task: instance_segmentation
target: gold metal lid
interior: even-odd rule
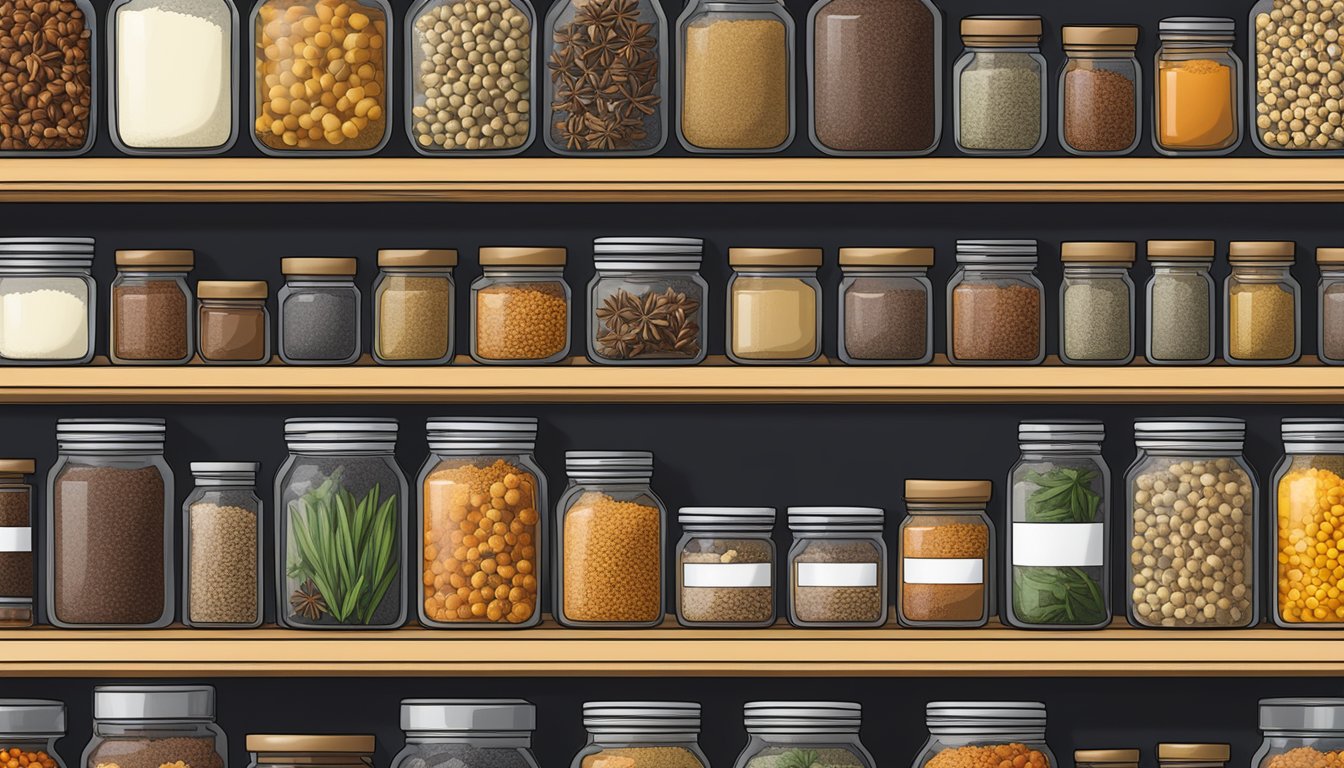
[[[282,273],[288,275],[355,276],[357,269],[357,262],[355,258],[339,257],[291,257],[282,259]]]
[[[197,286],[197,296],[202,299],[266,299],[268,294],[268,283],[264,281],[198,281]]]
[[[1096,241],[1094,242],[1066,242],[1061,244],[1061,261],[1068,263],[1100,263],[1133,265],[1137,246],[1134,242],[1123,241],[1109,242]]]
[[[839,249],[839,265],[844,266],[932,266],[934,262],[934,249],[930,247],[909,247],[875,248],[849,247]]]
[[[315,752],[320,753],[372,753],[375,748],[375,737],[371,735],[293,735],[271,734],[249,734],[246,738],[246,749],[250,752],[274,752],[297,753]]]
[[[1316,249],[1316,259],[1318,264],[1327,265],[1344,265],[1344,247],[1324,247]]]
[[[128,267],[138,269],[167,271],[167,267],[179,270],[189,270],[194,267],[194,251],[187,249],[154,249],[152,250],[119,250],[115,252],[115,262],[117,267]]]
[[[821,267],[824,252],[819,248],[742,248],[729,248],[728,257],[730,266],[785,267]]]
[[[378,251],[378,267],[451,267],[458,265],[458,252],[454,249],[384,249]]]
[[[1066,51],[1133,51],[1137,45],[1139,34],[1139,27],[1129,25],[1113,26],[1091,25],[1075,25],[1061,27],[1061,41]]]
[[[972,47],[1021,47],[1038,45],[1043,33],[1043,24],[1040,16],[985,15],[964,17],[960,24],[960,35],[965,46]]]
[[[0,473],[7,474],[33,474],[35,470],[35,459],[0,459]]]
[[[501,266],[565,266],[567,253],[566,249],[558,247],[482,247],[479,252],[479,260],[482,265]]]
[[[1138,763],[1142,754],[1139,749],[1093,749],[1091,750],[1075,750],[1074,759],[1076,763]]]
[[[1225,743],[1158,743],[1157,748],[1157,756],[1159,760],[1173,759],[1180,760],[1227,761],[1230,757],[1230,745]]]
[[[1291,262],[1295,259],[1296,245],[1293,241],[1234,241],[1229,244],[1229,262],[1248,261],[1274,261]]]
[[[986,502],[990,500],[993,484],[988,480],[942,480],[906,479],[904,492],[905,501],[970,502]]]
[[[1190,259],[1205,260],[1212,259],[1215,254],[1215,242],[1211,240],[1151,240],[1146,242],[1147,254],[1150,259],[1155,257],[1165,259]]]

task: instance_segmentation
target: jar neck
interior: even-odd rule
[[[169,737],[184,735],[206,735],[211,733],[211,727],[214,721],[206,719],[154,720],[120,720],[94,719],[94,734],[109,736],[137,735],[147,732],[158,734],[164,734]]]
[[[1136,49],[1110,50],[1098,50],[1072,49],[1065,47],[1066,58],[1071,59],[1119,62],[1131,62],[1137,65]]]
[[[1177,275],[1187,275],[1208,274],[1211,267],[1212,261],[1190,261],[1174,262],[1152,261],[1154,276],[1166,274]]]
[[[452,744],[477,745],[490,749],[505,749],[509,748],[526,749],[531,747],[531,734],[514,732],[498,732],[475,731],[471,732],[422,732],[406,733],[406,744]]]
[[[1089,443],[1020,443],[1020,451],[1023,458],[1030,458],[1036,456],[1065,456],[1069,455],[1092,456],[1101,455],[1101,442]]]
[[[202,306],[211,307],[242,309],[262,309],[265,307],[266,299],[235,299],[213,298],[200,298],[199,300]]]
[[[966,51],[979,54],[1011,53],[1016,54],[1040,54],[1040,46],[1025,43],[1004,45],[970,44],[963,43]]]
[[[285,275],[285,282],[290,285],[307,285],[311,284],[332,285],[340,285],[344,284],[353,286],[355,277],[346,275],[297,275]]]
[[[328,768],[367,768],[373,764],[370,756],[356,753],[254,753],[254,762],[258,767],[271,766],[278,768],[293,766],[324,766]]]
[[[943,514],[977,514],[982,515],[987,514],[987,503],[975,502],[947,502],[941,503],[918,501],[906,501],[907,511],[911,515],[922,514],[938,515]]]
[[[452,267],[381,267],[380,272],[385,275],[401,275],[451,278],[453,271]]]
[[[385,458],[394,456],[395,445],[375,446],[366,443],[348,446],[342,446],[338,444],[327,444],[321,447],[311,446],[296,447],[290,446],[289,453],[294,456],[313,457],[320,457],[336,455],[354,457]]]
[[[562,278],[564,266],[534,266],[512,265],[510,266],[482,266],[482,276],[486,278],[505,277],[547,277]]]
[[[1190,38],[1178,40],[1162,40],[1158,55],[1169,54],[1176,54],[1192,52],[1205,53],[1230,53],[1233,42],[1225,39]]]
[[[813,267],[777,267],[744,266],[732,268],[736,277],[790,278],[808,279],[817,277],[818,269]]]
[[[157,270],[135,269],[120,269],[116,270],[119,277],[131,277],[143,279],[186,279],[189,270]]]
[[[1241,262],[1231,264],[1231,275],[1238,278],[1251,277],[1264,277],[1285,278],[1290,275],[1291,264],[1272,262]]]
[[[1007,276],[1034,276],[1036,264],[996,264],[974,263],[963,263],[958,266],[967,276],[984,275]]]
[[[1101,278],[1122,279],[1128,275],[1130,266],[1105,265],[1095,264],[1078,263],[1074,264],[1065,264],[1064,269],[1065,278],[1074,277],[1094,277]]]
[[[651,731],[618,731],[605,729],[599,732],[588,731],[588,743],[596,745],[657,744],[668,744],[684,746],[688,748],[697,747],[698,732],[673,732]]]
[[[841,270],[844,277],[897,277],[916,278],[927,277],[928,267],[860,266],[853,266],[845,267],[841,266]]]

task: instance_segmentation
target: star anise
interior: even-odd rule
[[[291,596],[289,602],[294,615],[312,621],[316,621],[326,614],[328,609],[324,599],[317,587],[312,580],[306,580]]]
[[[700,326],[698,320],[699,300],[670,286],[662,291],[649,291],[639,295],[620,288],[606,297],[594,313],[603,326],[595,338],[598,355],[609,359],[662,358],[695,358],[700,352]]]

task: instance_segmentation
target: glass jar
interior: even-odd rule
[[[174,478],[163,456],[166,429],[164,419],[58,419],[56,429],[59,455],[47,479],[45,583],[47,616],[51,624],[64,628],[167,627],[174,616]]]
[[[788,554],[789,574],[789,621],[797,627],[877,627],[886,624],[888,610],[888,581],[887,550],[882,536],[885,514],[883,509],[863,507],[792,507],[787,510],[788,525],[794,537]]]
[[[953,67],[955,143],[960,152],[975,155],[1023,156],[1035,154],[1044,144],[1047,130],[1047,103],[1046,62],[1039,49],[1044,26],[1040,16],[966,16],[961,21],[960,32],[965,50]]]
[[[1063,26],[1061,36],[1066,59],[1059,78],[1059,141],[1064,150],[1076,155],[1109,156],[1127,155],[1134,151],[1140,143],[1141,87],[1141,68],[1136,57],[1139,27],[1127,26]]]
[[[342,365],[359,360],[361,348],[361,294],[354,281],[358,262],[353,258],[284,258],[281,263],[286,282],[278,294],[279,312],[279,357],[288,365]]]
[[[904,484],[907,515],[900,525],[898,568],[897,620],[906,627],[977,627],[986,625],[994,610],[994,587],[995,530],[986,510],[992,491],[992,482],[980,480],[929,480],[907,479]]]
[[[226,736],[215,721],[215,689],[207,685],[128,685],[94,687],[93,733],[81,759],[82,768],[161,768],[166,765],[182,764],[194,768],[224,768],[228,765]]]
[[[236,365],[263,365],[271,360],[270,314],[266,305],[269,285],[264,281],[200,281],[197,285],[198,304],[196,325],[198,330],[197,347],[201,361],[207,364]]]
[[[546,17],[542,56],[546,60],[547,76],[540,77],[545,119],[544,139],[548,150],[560,155],[641,156],[655,155],[667,141],[667,25],[660,3],[652,0],[564,0],[552,3]],[[606,83],[618,77],[628,83],[614,99],[595,99],[592,94],[607,87]],[[605,56],[606,41],[619,33],[632,37],[615,54]]]
[[[1037,240],[958,240],[956,257],[958,266],[947,286],[947,351],[949,362],[959,364],[1037,365],[1045,358],[1044,286],[1036,275]]]
[[[1216,252],[1213,240],[1149,240],[1146,247],[1152,273],[1145,290],[1146,362],[1156,365],[1204,365],[1214,360],[1215,316],[1215,284],[1209,272]]]
[[[537,46],[536,14],[529,0],[500,0],[496,4],[479,0],[464,4],[445,0],[419,0],[410,10],[405,20],[406,76],[405,126],[413,148],[423,155],[434,156],[449,153],[506,156],[519,154],[530,146],[535,135],[534,109],[536,65],[533,53]],[[461,116],[462,107],[469,106],[469,116]]]
[[[733,271],[728,284],[727,317],[727,355],[734,362],[741,364],[801,364],[816,360],[821,355],[821,288],[816,274],[822,263],[822,250],[815,248],[729,248],[729,263]]]
[[[1225,743],[1158,743],[1156,750],[1159,768],[1223,768],[1230,758],[1230,745]]]
[[[828,768],[875,768],[876,762],[860,739],[861,705],[856,702],[826,701],[755,701],[744,704],[744,723],[750,739],[734,764],[734,768],[798,768],[801,756],[812,758],[810,765]]]
[[[1235,24],[1234,19],[1214,17],[1172,17],[1161,20],[1159,27],[1160,47],[1156,55],[1156,82],[1153,143],[1159,153],[1172,156],[1229,154],[1241,143],[1243,119],[1242,62],[1233,51]]]
[[[300,154],[307,157],[372,155],[382,149],[389,139],[391,93],[387,76],[392,70],[391,7],[383,0],[258,0],[251,13],[251,48],[255,53],[253,85],[250,91],[253,142],[264,155]]]
[[[178,365],[188,363],[194,355],[193,300],[187,276],[194,266],[194,253],[190,250],[121,250],[116,252],[117,275],[112,284],[111,296],[110,361],[116,364],[155,365]]]
[[[535,728],[535,705],[521,699],[403,699],[400,708],[401,727],[406,737],[405,745],[393,759],[390,768],[460,768],[482,766],[493,768],[539,768],[532,746],[532,733]]]
[[[1277,589],[1271,592],[1271,619],[1280,626],[1291,628],[1329,628],[1344,624],[1344,605],[1338,593],[1344,584],[1344,570],[1335,575],[1341,564],[1334,509],[1344,491],[1344,419],[1325,418],[1283,419],[1281,428],[1285,454],[1273,471],[1270,520],[1273,527],[1275,582]]]
[[[1301,7],[1284,0],[1257,0],[1250,10],[1248,64],[1254,64],[1253,77],[1248,77],[1247,91],[1254,110],[1251,135],[1257,148],[1266,154],[1282,156],[1337,156],[1344,153],[1344,112],[1339,104],[1340,89],[1331,70],[1338,60],[1337,37],[1326,33],[1333,28],[1338,31],[1338,17],[1333,12],[1323,18],[1318,14],[1327,8]],[[1301,20],[1295,16],[1299,9],[1308,12]],[[1307,67],[1309,61],[1317,67]]]
[[[132,155],[212,155],[226,152],[237,138],[237,123],[234,107],[238,94],[239,68],[239,14],[232,0],[116,0],[109,9],[108,62],[110,69],[109,127],[112,141],[119,151]]]
[[[1104,424],[1096,420],[1021,421],[1019,428],[1020,457],[1009,473],[1009,525],[1007,531],[1006,608],[1001,619],[1016,628],[1102,629],[1111,623],[1109,547],[1111,510],[1109,506],[1110,472],[1100,450],[1105,436]]]
[[[99,59],[94,6],[87,0],[75,0],[71,3],[44,3],[24,1],[13,8],[28,13],[28,28],[32,30],[55,29],[57,34],[53,49],[62,51],[58,66],[39,66],[31,83],[41,90],[47,90],[54,95],[45,105],[35,101],[30,107],[26,101],[0,113],[0,155],[32,157],[53,156],[69,157],[83,154],[93,147],[98,123],[97,79],[95,75]],[[0,58],[7,62],[42,55],[44,48],[36,48],[16,33],[0,39]],[[17,33],[20,27],[16,25],[10,29]]]
[[[379,250],[378,255],[379,273],[373,287],[373,358],[379,363],[389,365],[439,365],[451,360],[454,347],[454,317],[455,311],[453,271],[458,262],[457,250],[413,249],[409,250]]]
[[[776,509],[768,507],[682,507],[677,516],[684,532],[676,547],[676,612],[678,621],[682,626],[761,627],[772,626],[776,619],[774,577],[776,551],[771,535],[775,521]]]
[[[93,359],[97,285],[91,273],[94,250],[94,238],[19,237],[0,239],[0,365],[80,365]]]
[[[183,623],[191,627],[229,627],[248,628],[260,626],[263,620],[262,574],[262,503],[255,490],[256,478],[260,465],[255,462],[192,462],[190,466],[196,485],[183,504]]]
[[[1131,624],[1140,627],[1211,629],[1253,627],[1259,620],[1256,588],[1260,566],[1256,555],[1258,484],[1254,471],[1242,456],[1246,423],[1241,419],[1197,417],[1135,420],[1135,442],[1139,453],[1125,475],[1131,513],[1130,540],[1126,581],[1131,589],[1126,611]]]
[[[1251,761],[1251,768],[1284,768],[1301,764],[1298,760],[1311,761],[1305,764],[1327,766],[1337,764],[1340,752],[1344,747],[1344,698],[1268,698],[1259,701],[1259,727],[1263,735],[1261,744]]]
[[[289,418],[284,425],[289,455],[276,475],[276,572],[278,622],[282,627],[298,629],[359,629],[400,627],[406,620],[407,576],[403,565],[408,487],[394,456],[398,425],[395,419],[363,418]],[[355,557],[336,560],[333,548],[321,544],[350,535]],[[339,576],[338,570],[351,567],[369,576],[354,583]]]
[[[912,156],[929,154],[938,148],[942,130],[943,15],[931,0],[895,0],[871,4],[862,0],[819,0],[812,8],[807,19],[807,53],[809,129],[812,144],[828,155]]]
[[[558,581],[555,618],[565,626],[581,627],[590,626],[651,627],[662,623],[665,614],[663,553],[666,536],[666,507],[650,486],[653,470],[653,453],[642,451],[567,451],[565,455],[568,484],[557,505],[559,566],[554,573]]]
[[[1029,768],[1052,768],[1058,763],[1045,740],[1046,722],[1046,708],[1043,703],[1022,701],[931,701],[926,706],[926,719],[929,735],[914,763],[914,768],[934,768],[991,762],[1001,764],[1006,761]]]
[[[916,247],[912,248],[840,248],[839,259],[842,275],[838,297],[839,327],[838,352],[842,362],[855,365],[912,365],[929,363],[933,354],[933,307],[932,286],[926,274],[935,261],[933,248]]]
[[[1295,259],[1295,243],[1286,241],[1240,241],[1229,244],[1230,273],[1224,283],[1224,357],[1230,364],[1253,365],[1277,365],[1294,363],[1300,356],[1300,286],[1290,272]]]
[[[1089,749],[1087,750],[1075,750],[1074,755],[1075,768],[1139,768],[1141,756],[1140,749]]]
[[[1128,273],[1134,262],[1136,247],[1134,242],[1066,242],[1061,245],[1063,276],[1060,289],[1061,314],[1059,352],[1062,363],[1078,365],[1127,365],[1134,359],[1134,329],[1135,287]]]
[[[33,547],[35,541],[32,500],[32,487],[27,478],[35,472],[34,459],[0,459],[0,627],[28,627],[35,623],[36,569]],[[6,732],[0,725],[0,734]]]
[[[706,353],[705,332],[708,325],[706,303],[709,287],[699,273],[705,242],[698,238],[639,237],[635,238],[599,238],[594,241],[595,275],[589,283],[588,356],[593,362],[620,365],[693,365],[704,360]]]
[[[13,754],[13,750],[19,750],[19,762],[26,768],[66,768],[66,764],[56,750],[56,743],[66,736],[66,707],[62,701],[34,699],[0,699],[0,751]]]
[[[253,756],[249,768],[372,768],[376,741],[374,735],[289,735],[249,734],[246,740],[246,747]]]
[[[426,423],[430,453],[416,478],[419,491],[417,551],[422,552],[422,600],[418,609],[420,623],[434,628],[529,627],[540,622],[542,583],[546,576],[548,498],[546,477],[534,458],[537,418],[481,417],[430,418]]]
[[[791,143],[794,135],[794,23],[786,7],[778,0],[697,0],[688,3],[677,23],[679,51],[677,78],[681,91],[677,106],[677,137],[688,152],[755,154],[780,152]]]
[[[693,702],[651,701],[596,701],[583,703],[583,716],[588,742],[573,759],[570,768],[603,768],[615,765],[627,768],[708,768],[709,762],[698,745],[701,705]]]
[[[471,357],[481,364],[521,365],[554,363],[564,359],[569,353],[571,341],[571,293],[563,275],[567,254],[565,248],[505,247],[486,247],[480,249],[481,276],[472,281],[472,336]]]

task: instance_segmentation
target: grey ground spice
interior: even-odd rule
[[[1154,275],[1150,295],[1150,355],[1154,360],[1169,361],[1197,361],[1206,359],[1211,352],[1210,314],[1212,310],[1209,284],[1202,277],[1194,275]]]
[[[980,53],[971,65],[961,72],[960,80],[959,123],[959,145],[971,150],[1022,152],[1033,149],[1041,139],[1042,121],[1042,73],[1039,64],[1026,54]]]
[[[763,587],[680,587],[680,614],[685,621],[711,623],[757,623],[769,621],[774,615],[773,577],[770,585]],[[773,548],[769,541],[746,539],[719,539],[706,537],[693,539],[680,554],[680,564],[769,564],[773,569]]]
[[[1033,360],[1040,355],[1041,292],[1035,287],[1018,284],[998,285],[990,283],[974,283],[962,282],[953,291],[953,357],[959,360]]]
[[[258,523],[256,511],[242,507],[202,502],[191,505],[189,511],[190,545],[190,621],[203,624],[249,624],[258,620],[259,614],[257,581],[258,577]]]
[[[829,623],[866,623],[878,621],[883,613],[884,592],[883,587],[885,562],[877,548],[871,542],[856,540],[829,540],[819,539],[810,542],[807,548],[793,559],[792,566],[793,609],[797,619],[806,622]],[[803,563],[873,563],[877,571],[877,586],[865,587],[798,587],[798,566]]]
[[[156,361],[178,361],[187,358],[189,344],[188,319],[188,298],[177,281],[151,280],[142,282],[116,285],[113,290],[113,353],[118,359]]]
[[[1092,279],[1072,282],[1066,286],[1063,297],[1064,355],[1071,360],[1102,361],[1123,360],[1129,356],[1131,349],[1131,303],[1129,287],[1119,279]]]
[[[0,597],[34,599],[34,557],[31,550],[26,552],[0,552]],[[0,528],[31,528],[31,494],[27,485],[19,488],[0,489]]]
[[[926,356],[928,335],[928,294],[924,289],[892,287],[891,281],[874,278],[857,278],[844,293],[844,341],[846,353],[853,358],[863,360],[917,360]]]
[[[359,304],[353,291],[339,288],[329,289],[304,288],[295,291],[286,298],[281,308],[282,335],[280,340],[285,356],[294,360],[317,361],[345,361],[358,352],[358,322]]]
[[[399,768],[533,768],[520,749],[509,747],[490,748],[466,744],[428,741],[408,746],[416,751],[403,757],[398,764]]]
[[[89,754],[85,768],[210,768],[225,768],[224,761],[219,757],[213,738],[186,737],[172,737],[157,739],[133,738],[109,738],[103,741]]]

